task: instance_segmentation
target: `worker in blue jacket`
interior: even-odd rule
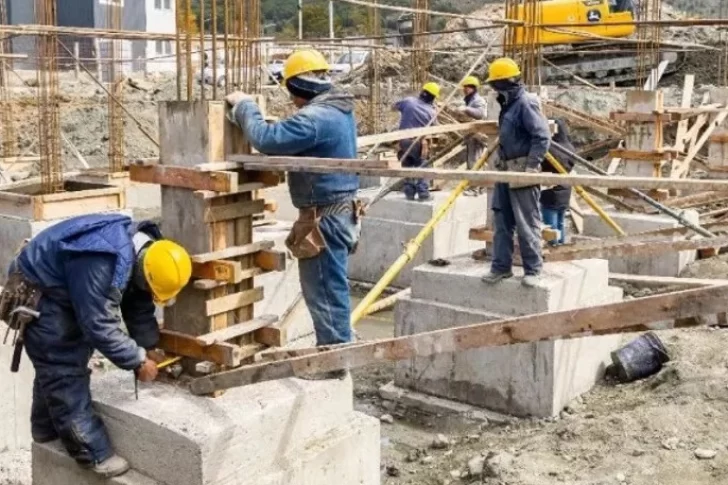
[[[159,332],[154,303],[169,304],[191,277],[191,260],[186,251],[175,243],[163,239],[157,226],[151,223],[134,224],[127,216],[100,214],[71,218],[44,230],[23,247],[10,266],[7,282],[0,297],[0,320],[11,322],[10,312],[22,305],[40,313],[38,318],[28,323],[22,335],[27,353],[35,369],[31,418],[31,428],[34,441],[42,443],[60,439],[71,456],[81,465],[105,477],[119,476],[129,469],[128,462],[114,453],[102,419],[94,412],[91,402],[89,360],[96,349],[119,368],[137,371],[139,380],[150,381],[157,376],[156,363],[149,352],[158,344]],[[122,321],[126,324],[128,335],[122,329]]]
[[[355,249],[360,233],[359,217],[360,205],[356,198],[359,187],[359,176],[350,173],[324,174],[304,172],[290,172],[288,176],[288,185],[293,205],[299,210],[299,215],[285,243],[298,260],[302,293],[313,320],[318,345],[347,343],[353,339],[350,323],[350,300],[347,276],[349,256]],[[292,53],[283,67],[284,84],[299,111],[290,118],[271,124],[267,123],[253,97],[240,92],[229,94],[227,100],[232,107],[232,118],[244,132],[246,138],[257,151],[268,155],[355,159],[357,155],[357,138],[353,96],[333,86],[329,73],[329,65],[321,53],[313,50],[303,50]],[[341,378],[347,376],[346,372],[334,372],[323,376]]]
[[[516,62],[509,58],[499,58],[489,66],[488,84],[498,93],[497,100],[501,108],[499,119],[499,158],[496,164],[497,170],[530,173],[539,173],[544,159],[549,149],[551,137],[548,122],[541,112],[538,98],[527,92],[521,81],[521,71]],[[512,270],[514,245],[513,236],[517,233],[524,272],[524,276],[521,282],[524,287],[535,287],[538,283],[543,262],[541,244],[540,185],[518,186],[506,183],[496,183],[491,203],[494,216],[493,258],[490,273],[483,278],[484,283],[493,284],[513,276]]]

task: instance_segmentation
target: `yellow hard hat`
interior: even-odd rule
[[[191,259],[187,251],[179,245],[169,240],[158,240],[149,245],[143,259],[143,273],[156,302],[163,305],[176,297],[176,296],[189,281],[192,273],[192,264]]]
[[[430,94],[436,98],[438,98],[440,94],[440,87],[437,83],[433,82],[429,82],[425,84],[424,85],[422,89],[422,90]]]
[[[497,59],[491,63],[489,67],[488,78],[486,82],[490,82],[518,77],[522,74],[517,63],[511,58],[504,57]]]
[[[291,78],[308,72],[319,71],[330,71],[330,66],[322,54],[315,50],[299,50],[290,55],[284,64],[283,73],[283,79],[284,83]]]
[[[480,87],[480,82],[478,78],[474,76],[469,76],[465,78],[461,84],[461,87],[472,86],[478,88]]]

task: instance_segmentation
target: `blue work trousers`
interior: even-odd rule
[[[404,156],[408,151],[408,146],[404,145],[398,153],[398,157],[401,161],[403,168],[418,168],[423,166],[427,162],[422,156],[422,146],[418,144],[412,148],[406,156]],[[403,189],[406,197],[410,199],[417,195],[421,198],[429,198],[429,187],[426,179],[416,178],[406,178],[403,185]]]
[[[40,302],[40,318],[28,326],[24,335],[26,351],[35,369],[31,415],[31,432],[35,442],[46,442],[60,438],[70,456],[82,465],[90,465],[104,461],[113,455],[113,449],[103,422],[93,409],[90,388],[90,372],[88,365],[93,349],[83,342],[79,327],[72,322],[75,317],[72,308],[58,303],[54,299],[43,296]]]
[[[549,242],[549,245],[554,246],[558,244],[565,244],[565,209],[556,209],[548,208],[542,205],[541,207],[541,211],[543,223],[560,232],[560,236],[558,240]]]
[[[316,257],[299,260],[300,280],[303,296],[313,321],[318,346],[347,343],[353,339],[350,322],[351,312],[350,295],[348,281],[348,262],[350,254],[354,251],[360,235],[360,226],[355,220],[353,212],[347,212],[342,214],[328,215],[321,218],[320,228],[327,246]]]
[[[493,259],[491,269],[494,273],[507,273],[512,270],[514,243],[514,232],[518,235],[522,263],[525,275],[538,275],[542,269],[543,261],[541,249],[541,218],[539,208],[540,186],[533,186],[514,189],[510,189],[509,184],[496,183],[492,200],[494,219]]]

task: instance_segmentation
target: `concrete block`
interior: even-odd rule
[[[23,449],[29,449],[32,441],[30,430],[30,414],[32,398],[32,387],[34,376],[34,369],[27,355],[23,355],[19,373],[10,373],[10,365],[14,348],[10,345],[2,345],[0,340],[0,431],[0,453],[7,451],[15,451]],[[4,323],[0,321],[0,338],[5,335],[7,327]]]
[[[161,217],[161,186],[154,184],[147,184],[127,181],[125,185],[126,207],[132,211],[136,219],[156,219]]]
[[[412,286],[412,298],[460,306],[508,316],[532,314],[580,307],[584,300],[606,291],[608,284],[608,264],[606,260],[595,259],[548,263],[544,264],[541,280],[535,288],[526,288],[521,285],[522,268],[514,268],[515,277],[503,281],[495,285],[488,285],[480,279],[490,271],[490,263],[475,262],[468,254],[450,259],[451,264],[442,268],[427,264],[415,268]]]
[[[609,269],[613,272],[620,273],[677,277],[684,267],[696,259],[696,251],[679,251],[647,256],[625,257],[616,257],[609,259]],[[679,227],[679,223],[670,217],[661,215],[632,214],[609,211],[609,215],[614,219],[627,234],[635,234],[655,230]],[[587,212],[584,216],[584,236],[613,237],[615,233],[601,219],[598,215],[592,212]],[[690,209],[682,211],[683,216],[692,223],[699,224],[699,215],[697,211]],[[676,240],[685,236],[675,236]]]
[[[620,336],[603,336],[520,344],[414,358],[397,363],[395,374],[395,385],[423,393],[470,404],[513,415],[546,417],[556,415],[574,398],[591,388],[603,375],[610,354],[620,343]],[[395,309],[395,329],[397,335],[407,335],[452,327],[498,320],[499,315],[469,308],[411,298],[400,300]],[[601,299],[594,297],[592,304],[612,302],[621,296],[619,289],[604,291]]]
[[[335,457],[337,452],[328,449],[327,438],[336,435],[347,441],[346,433],[337,435],[334,430],[350,428],[361,433],[360,442],[369,443],[377,429],[365,421],[357,428],[353,426],[358,415],[353,411],[352,381],[310,381],[288,379],[228,390],[223,396],[213,399],[193,396],[184,390],[161,383],[141,384],[139,400],[135,400],[129,373],[114,370],[92,381],[92,391],[95,407],[106,424],[115,450],[127,459],[137,472],[166,485],[232,485],[255,483],[284,471],[295,474],[297,469],[311,472],[300,460],[306,452],[318,447]],[[340,477],[343,469],[353,472],[370,467],[379,472],[379,463],[376,455],[362,463],[353,453],[342,452],[351,461],[330,465],[340,467],[323,477]],[[359,481],[362,476],[349,476],[349,483],[376,483],[371,481]],[[322,481],[321,485],[343,483]]]
[[[349,275],[351,279],[368,282],[376,282],[396,259],[401,255],[404,245],[418,234],[450,195],[449,191],[433,192],[433,199],[427,202],[407,201],[402,193],[392,193],[371,207],[362,221],[362,233],[357,253],[350,258]],[[459,197],[454,206],[437,226],[432,236],[425,241],[413,261],[408,264],[393,282],[392,286],[404,288],[411,286],[412,268],[435,258],[448,258],[456,254],[469,253],[481,247],[482,243],[470,241],[468,235],[470,228],[485,224],[487,208],[486,195],[479,197]],[[372,196],[372,192],[363,192],[362,199],[369,200]]]

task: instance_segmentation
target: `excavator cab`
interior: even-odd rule
[[[535,42],[544,45],[565,45],[608,40],[610,38],[621,38],[631,36],[635,31],[635,25],[609,25],[619,23],[630,22],[634,21],[634,7],[633,0],[546,0],[537,3],[535,19],[529,8],[528,15],[524,10],[524,5],[520,4],[514,11],[516,20],[520,20],[530,23],[557,24],[593,24],[586,27],[582,26],[568,27],[546,27],[538,29]],[[517,28],[515,39],[516,44],[524,44],[524,28]]]

